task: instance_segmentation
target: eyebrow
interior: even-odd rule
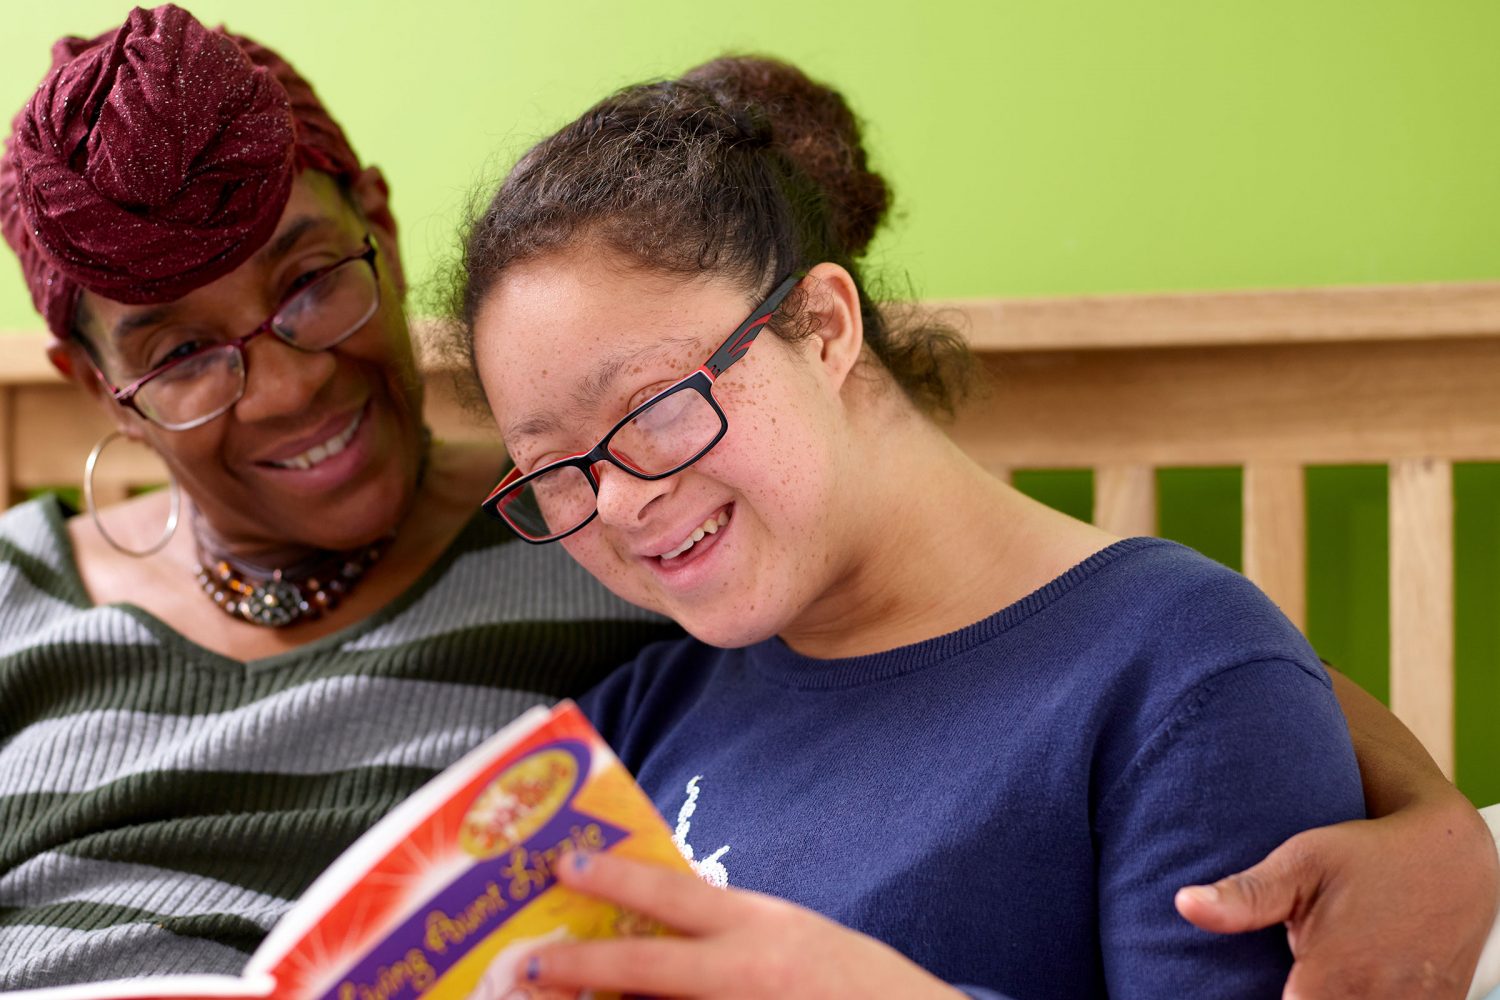
[[[335,220],[325,215],[303,215],[297,217],[279,233],[260,251],[255,255],[255,259],[262,263],[271,263],[285,256],[309,234],[322,230],[336,230],[338,226]]]
[[[172,308],[169,304],[126,317],[116,325],[110,335],[111,341],[121,341],[139,329],[156,325],[171,315]]]
[[[332,218],[320,215],[303,215],[297,217],[251,258],[261,265],[270,264],[284,257],[309,235],[325,229],[337,229],[337,224]],[[110,335],[112,340],[119,341],[141,329],[154,326],[170,318],[174,310],[174,303],[169,303],[122,319],[114,328]]]
[[[630,351],[619,351],[606,356],[596,363],[572,393],[570,412],[587,412],[597,408],[624,370],[630,365],[651,360],[677,346],[696,343],[696,337],[673,337]],[[557,431],[563,424],[556,411],[536,410],[509,425],[504,436],[508,438],[532,436]]]

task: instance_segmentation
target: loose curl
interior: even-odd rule
[[[654,272],[688,277],[711,273],[737,280],[751,298],[787,274],[827,260],[848,269],[858,289],[866,345],[908,398],[926,414],[950,416],[973,382],[974,361],[959,333],[908,310],[901,324],[893,323],[868,294],[858,264],[888,214],[892,195],[882,176],[869,168],[858,121],[841,95],[785,63],[762,57],[734,56],[712,60],[673,80],[636,85],[613,94],[522,156],[483,211],[474,213],[447,296],[458,340],[448,347],[473,371],[473,323],[480,305],[509,266],[591,240]],[[806,296],[799,291],[787,300],[770,327],[788,341],[807,336],[812,329],[803,312]]]

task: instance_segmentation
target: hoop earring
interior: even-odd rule
[[[124,436],[120,431],[112,431],[100,440],[92,449],[86,461],[83,488],[86,507],[95,527],[106,543],[122,554],[137,558],[147,557],[161,550],[173,536],[178,525],[181,505],[180,487],[175,477],[169,470],[170,510],[164,531],[156,543],[145,550],[133,550],[121,545],[108,534],[100,520],[94,498],[94,475],[99,456],[114,439]]]

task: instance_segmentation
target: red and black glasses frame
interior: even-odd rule
[[[564,467],[579,468],[596,496],[600,487],[592,467],[601,462],[606,462],[639,479],[653,481],[670,477],[695,463],[715,447],[727,431],[728,420],[712,393],[713,384],[743,356],[783,302],[805,275],[806,271],[795,273],[783,280],[719,347],[701,367],[631,410],[589,451],[559,459],[524,475],[515,466],[498,484],[481,505],[486,512],[502,521],[523,540],[533,544],[543,544],[564,538],[587,526],[597,515],[597,505],[582,521],[566,530],[542,536],[530,534],[506,514],[507,501],[516,497],[533,480]],[[707,443],[688,458],[662,473],[648,473],[634,467],[610,451],[611,439],[640,414],[673,394],[688,391],[699,393],[719,417],[719,429]]]

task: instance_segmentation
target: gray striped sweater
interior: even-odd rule
[[[312,879],[363,830],[447,764],[528,707],[580,693],[648,641],[676,633],[669,625],[616,599],[573,564],[560,547],[513,544],[502,526],[477,516],[435,565],[395,603],[365,622],[286,654],[242,664],[193,645],[138,607],[90,605],[73,563],[59,501],[49,497],[29,502],[0,515],[0,990],[147,974],[238,971],[264,934]]]

